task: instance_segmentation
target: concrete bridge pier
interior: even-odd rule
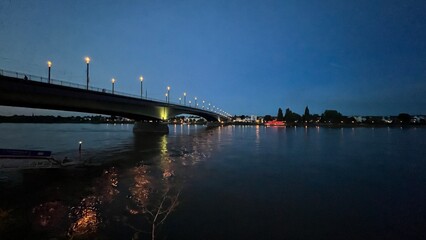
[[[167,124],[166,123],[158,122],[149,122],[137,121],[134,123],[133,132],[136,133],[146,133],[163,134],[167,134],[169,133],[169,129]]]
[[[221,126],[221,123],[219,122],[207,122],[206,128],[207,127],[208,128],[212,128]]]

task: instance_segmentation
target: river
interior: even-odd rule
[[[161,136],[132,134],[132,124],[0,124],[0,148],[51,150],[56,159],[66,158],[84,162],[85,166],[63,169],[25,170],[0,172],[0,239],[226,239],[426,239],[426,128],[269,128],[260,126],[230,126],[208,129],[202,126],[170,125],[170,134]],[[78,151],[80,140],[82,151]]]

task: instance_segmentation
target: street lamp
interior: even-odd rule
[[[167,86],[167,103],[170,103],[170,86]]]
[[[86,71],[86,80],[87,78],[86,82],[87,82],[86,88],[88,91],[89,87],[89,64],[91,59],[89,57],[85,57],[85,61],[87,66]]]
[[[181,97],[179,97],[179,104],[181,104]]]
[[[186,92],[183,93],[184,99],[184,104],[186,107]]]
[[[194,97],[195,102],[194,103],[194,107],[197,107],[197,97]]]
[[[51,81],[51,70],[52,62],[51,61],[47,61],[48,69],[48,81],[49,85]]]
[[[189,99],[189,105],[191,108],[191,101]]]
[[[167,103],[168,101],[168,93],[165,93],[166,101]]]
[[[202,102],[203,103],[202,107],[204,110],[205,106],[204,107],[205,102],[204,99]]]
[[[112,81],[112,94],[114,94],[114,90],[115,78],[112,78],[111,83]]]
[[[140,79],[141,87],[141,100],[143,97],[143,76],[142,75],[138,78]]]

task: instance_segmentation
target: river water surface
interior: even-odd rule
[[[339,129],[317,128],[278,128],[231,126],[208,129],[202,126],[170,125],[170,134],[161,136],[133,134],[132,125],[80,124],[0,124],[0,148],[51,150],[56,159],[67,158],[85,163],[81,166],[67,169],[28,170],[0,172],[0,239],[213,239],[426,239],[426,128],[349,128]],[[78,151],[78,142],[82,140],[82,152]]]

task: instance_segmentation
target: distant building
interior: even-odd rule
[[[238,123],[256,123],[257,117],[254,115],[250,115],[252,116],[243,116],[243,118],[241,117],[235,117],[235,120],[234,118],[233,122]]]
[[[392,124],[392,120],[390,116],[388,117],[382,117],[382,122],[390,124],[391,122]]]
[[[365,117],[361,116],[353,116],[353,117],[357,123],[361,123],[366,121],[367,119]]]
[[[421,123],[425,122],[425,117],[423,116],[412,116],[411,121],[410,119],[410,123]]]

